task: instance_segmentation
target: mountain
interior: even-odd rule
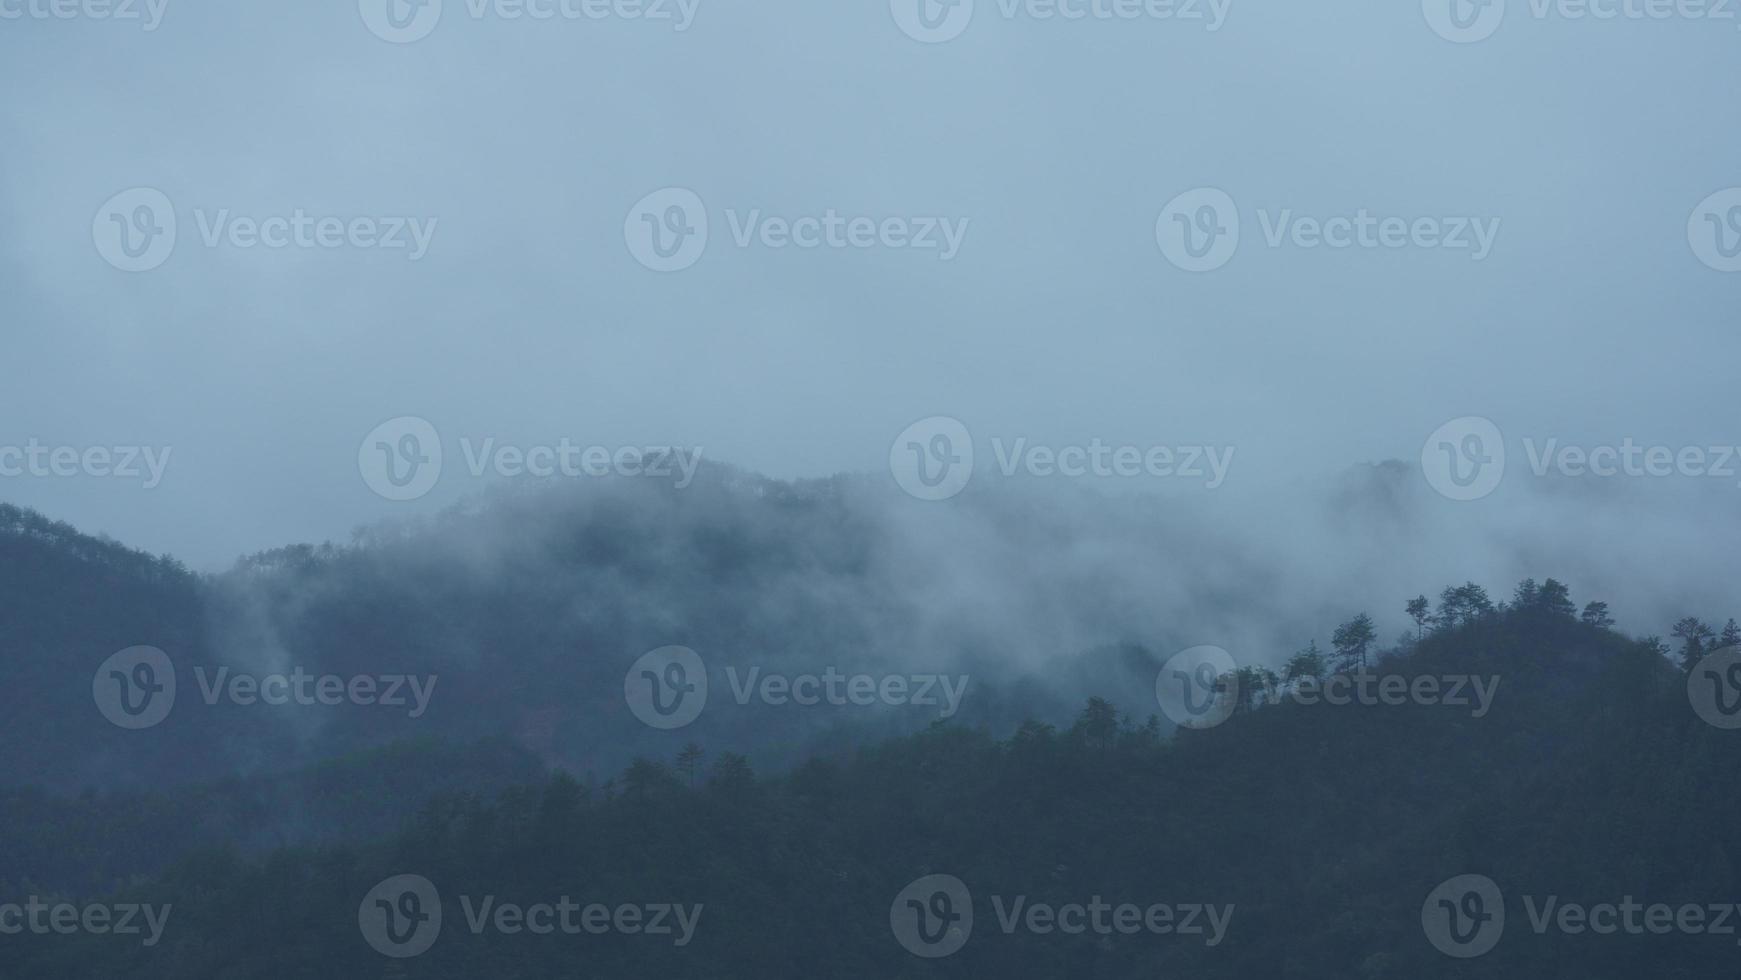
[[[0,722],[0,786],[35,786],[56,794],[161,788],[286,772],[408,739],[467,745],[482,739],[510,740],[554,767],[607,774],[666,747],[666,733],[639,721],[623,699],[625,680],[643,653],[675,645],[696,650],[715,685],[706,710],[684,730],[699,740],[779,769],[946,719],[1008,731],[1029,717],[1061,724],[1090,695],[1140,714],[1153,702],[1153,669],[1171,653],[1206,643],[1230,650],[1240,663],[1278,668],[1292,651],[1403,581],[1515,580],[1546,566],[1571,569],[1641,632],[1724,601],[1725,561],[1677,560],[1677,582],[1637,585],[1620,553],[1663,546],[1614,516],[1626,499],[1575,502],[1546,487],[1553,508],[1577,508],[1600,533],[1567,537],[1535,524],[1483,525],[1476,510],[1445,509],[1418,477],[1394,465],[1358,468],[1331,489],[1300,487],[1268,500],[1126,497],[1080,489],[977,485],[945,505],[905,497],[887,480],[848,476],[792,484],[706,463],[687,489],[631,479],[515,483],[432,517],[364,528],[348,544],[290,545],[246,557],[224,572],[200,574],[12,507],[0,511],[0,680],[18,696]],[[967,687],[954,706],[875,703],[844,708],[767,703],[752,686],[830,672],[849,675],[951,678]],[[172,710],[139,731],[106,722],[92,698],[116,699],[140,665],[118,670],[110,658],[143,646],[161,651],[163,672],[178,681]],[[1387,641],[1415,627],[1388,601],[1374,623]],[[292,704],[264,704],[280,684],[302,684]]]
[[[190,859],[119,897],[174,909],[156,947],[99,936],[32,938],[20,974],[38,978],[222,976],[242,980],[330,975],[421,978],[602,976],[1089,977],[1711,977],[1729,974],[1734,936],[1576,933],[1531,925],[1547,903],[1711,906],[1736,899],[1738,836],[1723,818],[1741,804],[1741,761],[1733,734],[1704,723],[1689,706],[1687,679],[1657,647],[1547,609],[1514,606],[1473,616],[1379,662],[1371,684],[1486,678],[1490,698],[1340,705],[1261,697],[1216,727],[1167,735],[1143,718],[1118,719],[1098,700],[1063,730],[1033,722],[1006,736],[951,723],[759,778],[741,756],[713,753],[710,766],[641,760],[615,780],[588,786],[560,774],[492,798],[454,794],[428,805],[403,831],[378,840],[282,851],[254,860],[218,853]],[[686,946],[677,934],[533,934],[480,911],[487,896],[495,909],[550,903],[701,907]],[[1441,883],[1469,874],[1488,876],[1503,893],[1507,917],[1497,946],[1474,962],[1437,951],[1423,928],[1423,904]],[[376,884],[407,873],[427,878],[445,917],[427,952],[395,961],[370,948],[358,926]],[[964,946],[946,958],[924,959],[901,947],[902,890],[933,874],[958,878],[974,916]],[[1108,905],[1079,935],[1044,928],[1031,909]],[[1166,909],[1175,930],[1113,929],[1121,905]]]
[[[845,712],[743,703],[742,689],[767,677],[816,673],[948,675],[972,685],[961,718],[1009,728],[1028,715],[1063,719],[1091,686],[1135,684],[1152,665],[1127,653],[1133,643],[1188,645],[1193,629],[1231,636],[1237,599],[1253,579],[1246,556],[1186,521],[1092,540],[1093,559],[1055,550],[1081,520],[1066,510],[1019,498],[989,498],[963,522],[911,501],[890,503],[887,488],[854,477],[790,485],[716,467],[683,492],[622,480],[578,492],[548,485],[502,492],[428,520],[362,529],[350,545],[296,545],[249,556],[224,573],[198,574],[10,507],[0,521],[0,573],[6,576],[0,682],[28,694],[6,715],[0,786],[37,786],[60,794],[93,788],[140,790],[283,772],[411,737],[461,743],[504,738],[575,772],[616,770],[664,741],[624,704],[624,677],[642,653],[675,644],[698,650],[718,680],[710,709],[691,726],[694,736],[779,766],[849,748],[863,738],[917,731],[954,709],[876,704]],[[119,671],[109,658],[141,646],[161,652],[163,674],[177,681],[172,709],[142,730],[105,723],[92,701],[129,691],[135,663]],[[1215,555],[1216,574],[1169,578],[1166,595],[1144,586],[1169,548]],[[400,704],[311,704],[320,678],[396,690]],[[305,684],[299,702],[263,705],[270,678]]]

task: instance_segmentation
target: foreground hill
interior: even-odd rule
[[[741,757],[637,763],[616,780],[591,787],[562,776],[488,799],[464,793],[431,805],[398,835],[344,846],[285,850],[259,861],[212,852],[125,891],[122,900],[174,907],[155,947],[113,936],[12,936],[13,975],[43,978],[501,977],[1206,977],[1369,978],[1712,977],[1733,975],[1734,935],[1570,932],[1531,924],[1544,903],[1718,906],[1738,899],[1739,736],[1702,722],[1689,705],[1686,677],[1653,645],[1538,607],[1472,615],[1378,665],[1378,676],[1498,679],[1486,710],[1448,704],[1304,704],[1295,699],[1243,709],[1218,727],[1163,737],[1157,724],[1117,720],[1097,701],[1068,729],[1028,724],[1008,738],[949,724],[773,778],[757,778]],[[486,895],[501,903],[702,906],[684,946],[672,935],[625,934],[624,918],[603,934],[536,934],[479,910]],[[1423,902],[1443,881],[1467,874],[1487,875],[1503,893],[1507,918],[1496,948],[1463,962],[1436,950],[1423,930]],[[395,891],[388,906],[406,913],[442,908],[440,936],[421,955],[390,960],[365,942],[366,894],[388,877],[409,874],[425,877],[440,895],[422,906]],[[909,953],[895,934],[903,909],[960,912],[925,884],[910,908],[895,897],[926,875],[954,875],[971,894],[972,930],[957,953],[932,960]],[[1167,905],[1175,927],[1188,915],[1203,933],[1036,930],[1024,910],[1007,933],[1003,922],[1018,896],[1031,905]]]

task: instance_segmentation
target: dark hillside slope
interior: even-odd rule
[[[1737,899],[1735,813],[1741,812],[1741,735],[1706,726],[1689,707],[1684,677],[1651,646],[1547,612],[1528,610],[1497,613],[1429,637],[1410,653],[1383,661],[1380,673],[1499,676],[1498,694],[1482,718],[1471,707],[1279,704],[1240,713],[1219,727],[1163,739],[1154,726],[1114,721],[1095,703],[1070,730],[1028,724],[1009,739],[950,725],[869,748],[845,764],[817,762],[778,779],[755,779],[739,758],[721,757],[697,786],[665,764],[641,762],[607,786],[583,787],[563,777],[489,802],[462,796],[432,807],[404,834],[367,846],[284,851],[261,863],[217,856],[189,862],[129,893],[140,900],[175,904],[175,922],[153,950],[103,937],[29,937],[26,976],[48,979],[118,975],[149,978],[477,977],[899,977],[1520,978],[1711,978],[1735,975],[1735,936],[1536,934],[1523,901],[1723,904]],[[459,895],[522,902],[701,902],[706,911],[688,947],[650,936],[472,933]],[[1224,940],[1212,947],[1201,936],[1003,931],[998,913],[1019,895],[1032,902],[1233,905]],[[439,887],[446,919],[438,942],[421,956],[393,962],[368,947],[358,931],[358,903],[378,881],[404,872],[424,875]],[[1486,874],[1503,890],[1509,919],[1497,948],[1476,961],[1453,960],[1432,947],[1422,929],[1422,902],[1439,883],[1461,874]],[[928,874],[954,874],[971,889],[975,921],[967,945],[949,958],[925,960],[906,952],[891,934],[890,903],[911,881]]]

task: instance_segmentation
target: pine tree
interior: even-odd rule
[[[1297,687],[1299,683],[1307,678],[1320,679],[1326,671],[1326,665],[1324,655],[1313,639],[1307,647],[1297,652],[1285,663],[1283,677],[1286,682]]]
[[[1449,587],[1441,592],[1438,621],[1440,628],[1452,628],[1473,622],[1494,612],[1494,606],[1484,588],[1472,582],[1459,587]]]
[[[1599,628],[1609,628],[1613,626],[1615,621],[1609,616],[1609,608],[1607,603],[1598,601],[1592,601],[1585,606],[1581,618],[1583,623]]]
[[[705,756],[705,752],[700,745],[692,741],[686,744],[676,757],[675,764],[676,771],[685,777],[687,784],[693,787],[701,767],[701,762]]]
[[[1729,618],[1717,642],[1718,648],[1726,648],[1741,645],[1741,627],[1734,618]]]
[[[1686,617],[1676,623],[1672,631],[1672,635],[1682,640],[1681,663],[1682,669],[1691,672],[1694,667],[1708,652],[1710,642],[1716,637],[1712,630],[1695,617]]]
[[[1420,595],[1408,602],[1405,608],[1407,613],[1416,624],[1416,637],[1417,641],[1424,638],[1424,633],[1427,623],[1431,619],[1430,604],[1426,596]]]
[[[1540,590],[1533,578],[1526,578],[1515,588],[1512,603],[1515,608],[1522,610],[1533,609],[1540,603]]]
[[[1538,598],[1538,605],[1545,612],[1553,616],[1574,617],[1577,613],[1577,609],[1569,594],[1569,588],[1564,584],[1552,578],[1548,578],[1542,584]]]
[[[1339,655],[1339,667],[1346,670],[1357,665],[1362,672],[1368,667],[1367,649],[1376,639],[1376,633],[1371,619],[1367,614],[1363,613],[1338,627],[1333,635],[1332,642]]]

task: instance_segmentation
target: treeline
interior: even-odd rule
[[[111,539],[86,535],[68,523],[52,520],[33,510],[0,503],[0,538],[42,545],[57,554],[77,561],[99,566],[147,582],[185,583],[195,577],[179,560],[169,555],[156,556],[127,547]],[[12,557],[21,567],[25,564]]]
[[[1510,600],[1494,601],[1483,586],[1470,582],[1441,590],[1436,608],[1424,593],[1406,602],[1405,611],[1416,626],[1390,653],[1405,651],[1434,633],[1454,630],[1507,614],[1526,621],[1544,618],[1577,621],[1593,629],[1610,630],[1615,624],[1606,601],[1590,601],[1579,611],[1567,585],[1551,577],[1538,584],[1534,578],[1526,578],[1517,585]],[[1241,691],[1273,691],[1336,673],[1356,673],[1370,669],[1379,638],[1370,614],[1360,613],[1334,628],[1330,652],[1323,651],[1314,639],[1287,659],[1280,673],[1261,667],[1240,668]],[[1685,617],[1675,624],[1671,634],[1682,642],[1675,652],[1657,635],[1644,637],[1643,644],[1666,658],[1673,658],[1688,672],[1707,655],[1718,650],[1741,646],[1741,626],[1731,617],[1719,633],[1695,617]]]
[[[1429,980],[1467,975],[1469,964],[1443,957],[1422,936],[1421,904],[1428,891],[1455,874],[1489,874],[1511,897],[1557,895],[1569,901],[1721,902],[1735,897],[1741,835],[1723,819],[1689,822],[1688,814],[1728,814],[1741,804],[1741,760],[1731,736],[1693,718],[1676,673],[1647,642],[1516,600],[1433,627],[1375,671],[1503,673],[1504,694],[1486,717],[1432,705],[1255,711],[1211,731],[1164,735],[1155,721],[1122,716],[1096,701],[1063,728],[1032,721],[1009,735],[946,724],[777,775],[757,775],[750,761],[672,733],[668,752],[601,782],[560,775],[500,794],[452,793],[430,804],[401,832],[381,841],[283,850],[261,860],[208,852],[122,893],[127,900],[175,905],[163,943],[149,950],[104,936],[28,937],[7,947],[16,975],[51,980],[108,976],[285,980],[334,976],[557,978],[674,975],[689,977],[1155,977]],[[1536,935],[1518,903],[1502,944],[1477,964],[1484,975],[1706,978],[1732,973],[1733,937]],[[535,935],[469,928],[460,898],[522,902],[670,902],[705,906],[694,941],[683,948],[642,935]],[[1003,932],[991,902],[1215,902],[1235,907],[1226,941],[1215,948],[1177,936]],[[954,874],[972,889],[977,918],[970,942],[946,961],[914,958],[890,935],[890,902],[908,883],[929,874]],[[418,873],[439,888],[447,919],[438,941],[419,957],[391,962],[369,947],[357,929],[360,898],[384,878]]]

